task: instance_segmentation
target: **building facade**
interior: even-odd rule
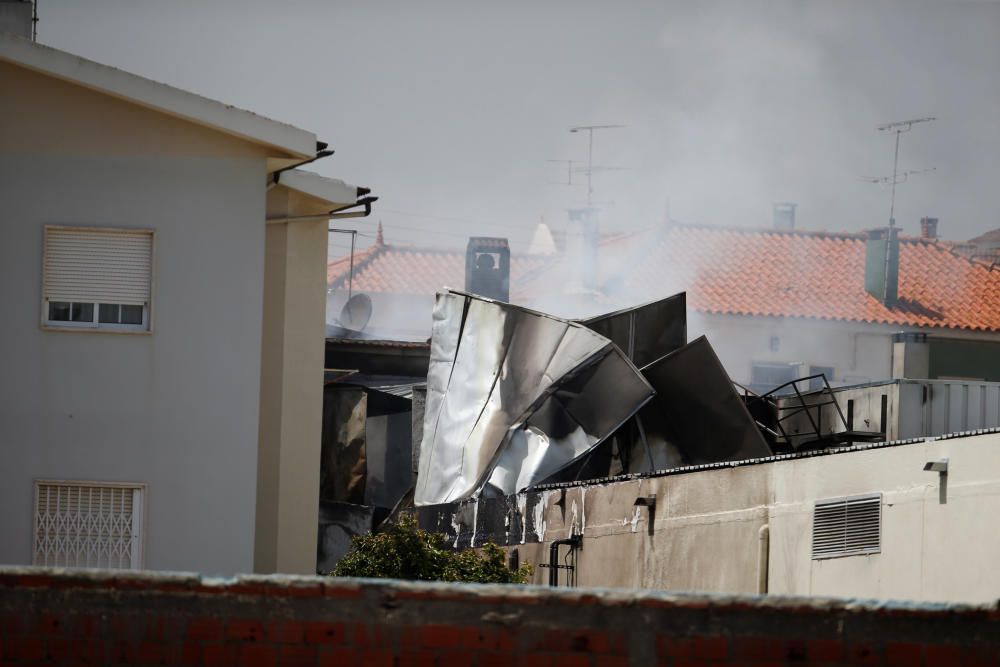
[[[257,571],[314,572],[322,390],[325,221],[289,219],[356,203],[357,189],[332,180],[298,176],[281,170],[317,158],[316,135],[4,33],[0,38],[0,88],[7,92],[0,114],[0,302],[9,319],[0,336],[0,563],[138,568],[226,573]]]
[[[776,457],[771,459],[713,464],[644,475],[537,487],[505,499],[481,499],[457,505],[420,508],[424,525],[447,532],[458,546],[479,545],[489,539],[507,545],[513,561],[534,565],[534,584],[553,583],[552,565],[558,566],[554,582],[560,586],[612,587],[749,594],[807,595],[936,601],[989,602],[1000,596],[1000,576],[991,565],[1000,551],[1000,533],[993,528],[993,516],[1000,508],[1000,432],[993,430]]]

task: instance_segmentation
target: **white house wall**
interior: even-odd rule
[[[265,152],[240,141],[37,74],[0,64],[0,88],[6,92],[0,111],[0,306],[6,320],[0,338],[0,563],[31,563],[33,480],[41,478],[146,483],[144,568],[215,573],[248,572],[253,566],[261,339],[264,228]],[[40,326],[43,227],[47,224],[144,228],[155,230],[151,333],[126,334],[43,331]]]
[[[535,565],[534,583],[546,584],[549,544],[572,534],[584,535],[582,550],[560,549],[560,562],[574,565],[574,585],[756,594],[762,585],[761,529],[767,525],[765,590],[770,594],[846,596],[941,601],[986,602],[1000,597],[1000,572],[993,565],[1000,551],[1000,533],[995,526],[1000,510],[1000,432],[856,451],[633,480],[539,491],[541,501],[532,513],[542,541],[516,546],[521,562]],[[874,493],[882,493],[881,549],[879,553],[812,560],[812,513],[816,501]],[[946,502],[941,503],[939,474],[922,470],[926,462],[950,458]],[[637,498],[657,496],[652,531],[648,509],[634,505]],[[560,585],[566,585],[567,571],[559,571]]]

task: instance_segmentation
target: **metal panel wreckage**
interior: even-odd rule
[[[456,502],[474,496],[509,495],[536,484],[580,475],[589,464],[589,476],[594,476],[594,461],[617,459],[618,471],[633,469],[626,459],[641,456],[650,466],[771,454],[767,445],[704,337],[687,345],[684,294],[583,321],[572,321],[454,290],[437,294],[434,312],[423,431],[414,501],[419,506]],[[599,474],[614,473],[614,464],[597,464]],[[602,458],[594,456],[603,442],[607,444]]]

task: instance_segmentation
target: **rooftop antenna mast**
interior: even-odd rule
[[[610,124],[612,125],[591,125],[570,127],[570,133],[588,132],[588,155],[587,166],[584,172],[587,176],[587,208],[591,207],[593,190],[592,185],[592,176],[594,169],[592,158],[593,156],[593,135],[595,130],[621,128],[626,126],[620,125]]]
[[[933,168],[924,170],[910,171],[899,174],[898,169],[898,161],[900,137],[902,133],[910,131],[915,124],[934,121],[935,117],[920,118],[889,123],[878,127],[878,132],[895,132],[895,143],[893,173],[891,179],[887,177],[872,179],[873,182],[891,185],[891,200],[889,226],[895,227],[894,209],[896,185],[905,182],[909,175],[933,170]]]

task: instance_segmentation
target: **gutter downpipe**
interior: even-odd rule
[[[555,540],[550,543],[549,562],[549,585],[553,587],[558,587],[558,564],[559,547],[563,545],[570,546],[571,550],[582,546],[582,536],[578,535],[565,539]]]
[[[769,546],[769,525],[765,524],[760,527],[758,534],[758,570],[757,593],[763,595],[768,594]]]

